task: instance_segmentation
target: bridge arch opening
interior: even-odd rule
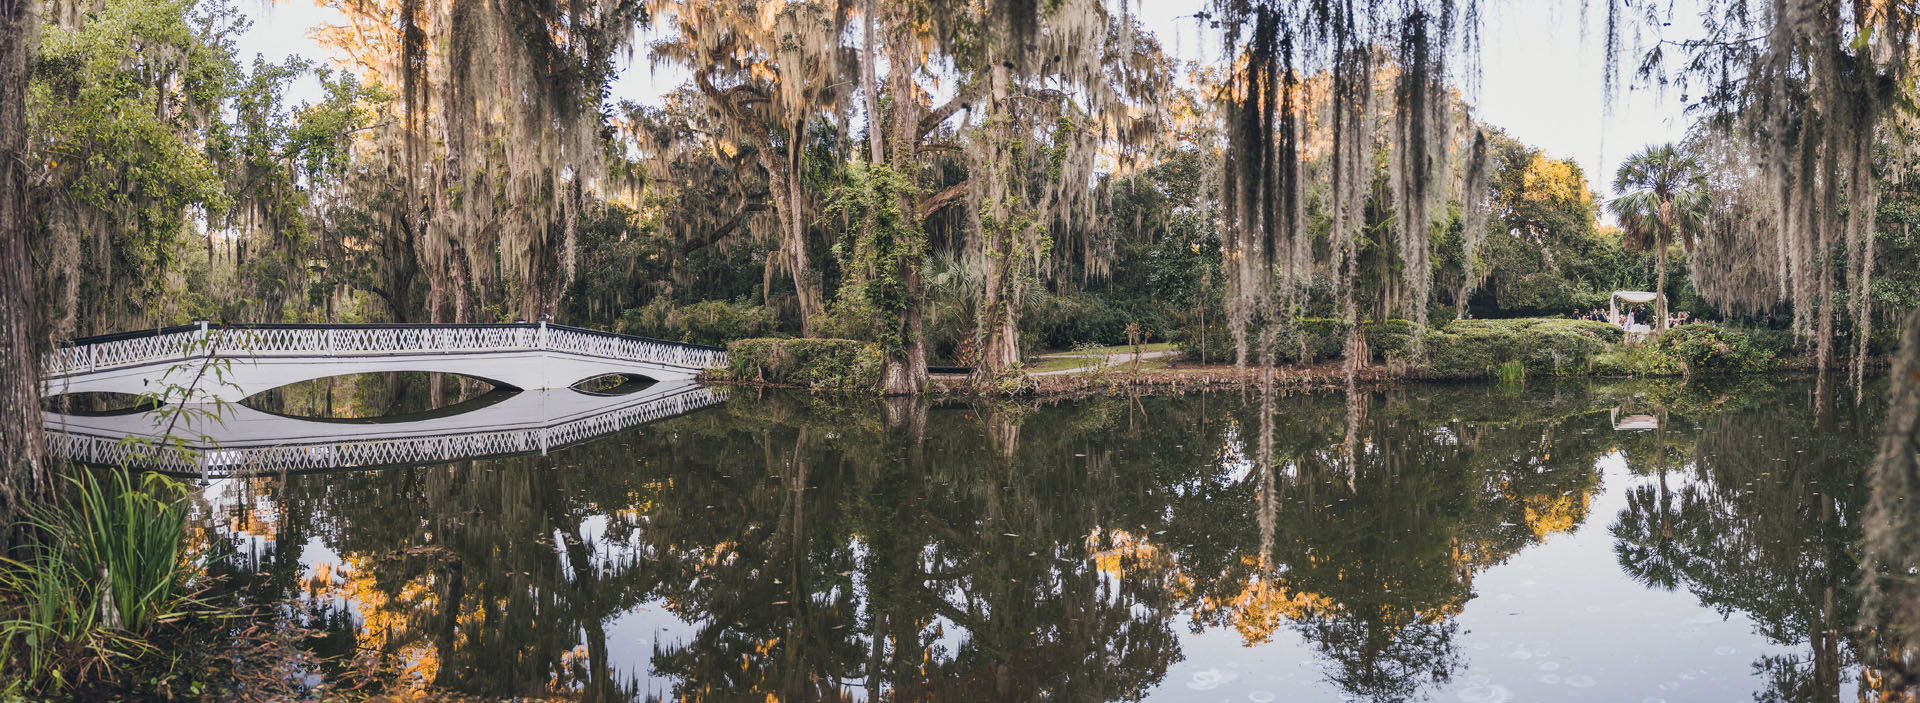
[[[487,378],[443,372],[402,371],[382,371],[328,376],[296,381],[250,395],[238,403],[251,409],[279,416],[322,421],[363,422],[402,422],[464,413],[497,403],[520,392],[520,388]]]
[[[631,394],[649,388],[658,382],[657,380],[640,374],[625,373],[610,373],[587,378],[572,385],[572,389],[581,392],[596,395],[614,396]]]
[[[42,410],[58,414],[79,417],[107,417],[134,414],[156,409],[167,404],[155,396],[114,392],[74,392],[45,396],[41,400]]]

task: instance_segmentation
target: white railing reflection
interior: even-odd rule
[[[139,418],[78,418],[47,414],[48,445],[54,456],[84,463],[209,476],[223,476],[427,464],[486,457],[545,452],[713,406],[727,399],[725,389],[672,383],[662,390],[648,389],[629,397],[592,396],[567,389],[525,392],[526,402],[509,402],[434,421],[380,425],[336,424],[249,412],[243,418],[202,429],[198,437],[179,437],[177,443],[155,432],[137,432]],[[297,437],[291,441],[268,441],[262,437]]]

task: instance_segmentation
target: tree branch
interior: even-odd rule
[[[923,220],[963,196],[969,187],[970,180],[964,180],[934,193],[921,200],[917,209],[917,217]]]
[[[975,86],[970,86],[957,91],[954,97],[945,104],[935,108],[921,119],[916,126],[915,136],[916,140],[924,137],[961,108],[967,106],[978,96],[977,81]]]

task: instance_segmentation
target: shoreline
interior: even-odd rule
[[[1017,391],[1007,392],[982,389],[969,376],[954,374],[931,375],[926,392],[927,397],[945,400],[997,398],[1070,399],[1120,392],[1149,395],[1179,395],[1199,391],[1256,391],[1261,385],[1262,367],[1209,364],[1139,372],[1116,370],[1066,374],[1027,374]],[[1319,364],[1272,367],[1274,388],[1291,392],[1343,391],[1348,387],[1344,367],[1339,361]],[[1464,378],[1429,377],[1387,365],[1375,364],[1361,368],[1354,382],[1362,390],[1396,389],[1425,384],[1503,383],[1492,376]],[[1811,375],[1819,373],[1810,360],[1788,359],[1765,373],[1700,374],[1698,378],[1774,377]],[[1691,377],[1680,374],[1650,375],[1588,374],[1532,376],[1520,381],[1555,382],[1583,379],[1596,380],[1661,379],[1687,380]],[[699,381],[706,384],[748,388],[767,388],[804,391],[817,395],[868,395],[811,389],[795,385],[736,380],[704,376]],[[1875,356],[1865,365],[1869,374],[1885,369],[1891,360]],[[1843,364],[1827,370],[1844,378],[1849,372]]]

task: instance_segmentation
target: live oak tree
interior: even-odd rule
[[[452,2],[445,0],[335,0],[331,4],[347,21],[318,31],[320,41],[347,55],[365,82],[398,97],[382,106],[377,132],[355,150],[361,167],[354,195],[376,204],[377,226],[398,235],[393,254],[411,259],[409,269],[426,280],[418,299],[405,290],[384,291],[396,313],[457,322],[554,314],[575,273],[578,226],[596,192],[607,187],[601,104],[617,52],[628,46],[644,10],[639,0],[537,0],[530,2]]]
[[[54,489],[54,478],[46,458],[41,433],[37,369],[40,350],[45,346],[36,324],[37,313],[30,239],[33,222],[27,197],[30,167],[27,146],[26,102],[29,58],[35,45],[37,0],[0,0],[0,524],[15,525],[24,517],[27,507],[49,499]],[[14,528],[0,529],[0,551],[8,551],[19,542]]]

